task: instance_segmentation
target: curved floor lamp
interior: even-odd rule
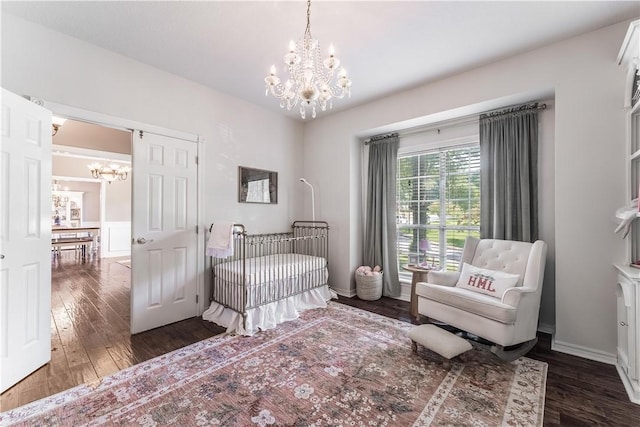
[[[312,206],[312,219],[315,223],[315,206],[314,187],[304,178],[300,178],[299,181],[307,185],[311,188]]]

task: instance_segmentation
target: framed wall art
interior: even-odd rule
[[[238,201],[244,203],[277,204],[278,188],[278,176],[277,172],[270,171],[239,166],[238,171]]]

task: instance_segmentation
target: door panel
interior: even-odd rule
[[[2,144],[0,162],[1,169],[0,198],[0,311],[0,392],[4,391],[50,360],[51,354],[50,328],[51,284],[51,229],[49,209],[51,198],[51,112],[3,89],[1,123]]]
[[[132,305],[131,332],[136,333],[192,317],[197,314],[196,292],[197,270],[197,236],[196,231],[197,211],[196,196],[197,186],[196,143],[144,132],[142,138],[134,137],[133,152],[133,192],[135,196],[133,201],[132,248]]]

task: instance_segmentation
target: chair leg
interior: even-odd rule
[[[503,346],[497,345],[493,345],[490,351],[502,360],[510,362],[515,360],[529,352],[536,344],[538,340],[537,336],[535,339],[525,342],[513,349],[505,350]]]

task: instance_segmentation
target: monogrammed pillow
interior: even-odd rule
[[[505,290],[515,286],[520,277],[518,274],[513,274],[485,269],[465,263],[463,265],[456,287],[460,287],[501,299]]]

